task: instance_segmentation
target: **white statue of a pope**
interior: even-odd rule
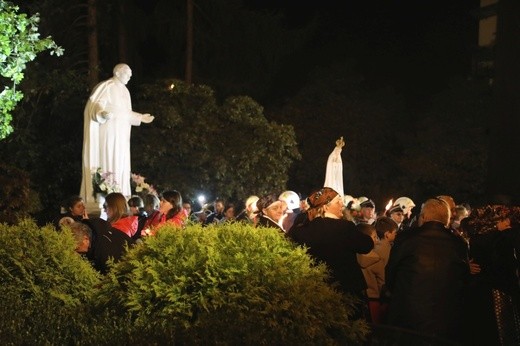
[[[111,172],[114,180],[120,188],[120,192],[127,197],[131,197],[131,188],[130,183],[131,173],[130,144],[131,126],[138,126],[142,123],[151,123],[155,118],[149,114],[142,114],[133,111],[130,94],[126,86],[132,75],[130,67],[125,64],[117,64],[113,70],[113,77],[96,85],[87,101],[84,111],[84,127],[83,150],[82,179],[80,195],[84,198],[88,209],[97,207],[93,191],[92,178],[92,172],[99,168],[104,172]]]

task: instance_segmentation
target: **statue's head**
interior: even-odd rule
[[[113,72],[114,77],[115,77],[124,84],[127,84],[130,79],[132,75],[132,72],[129,66],[126,64],[120,63],[122,64],[118,64],[114,67]]]

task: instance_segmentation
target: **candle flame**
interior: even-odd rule
[[[385,208],[386,211],[388,211],[391,207],[393,203],[393,199],[390,199]]]

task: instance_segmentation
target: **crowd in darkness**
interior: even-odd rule
[[[193,212],[191,202],[182,199],[181,192],[174,190],[163,191],[160,195],[133,196],[127,200],[120,192],[106,195],[104,207],[106,218],[88,216],[81,196],[73,196],[64,206],[66,212],[56,218],[55,225],[58,231],[70,230],[76,239],[77,251],[88,259],[102,274],[110,270],[106,263],[109,258],[120,259],[128,245],[143,243],[143,238],[155,236],[165,223],[181,229],[190,224],[218,227],[227,223],[243,223],[252,225],[260,231],[266,227],[275,228],[286,240],[308,248],[309,255],[328,266],[331,272],[329,279],[342,293],[357,297],[353,317],[365,319],[374,325],[385,326],[463,345],[520,345],[520,324],[519,305],[520,293],[519,274],[520,264],[517,254],[520,249],[520,207],[504,205],[486,205],[473,208],[467,204],[456,204],[451,196],[444,195],[432,197],[417,205],[409,197],[400,197],[382,212],[376,213],[374,201],[366,197],[343,196],[330,187],[324,187],[304,197],[293,191],[258,196],[252,195],[239,205],[219,199]]]

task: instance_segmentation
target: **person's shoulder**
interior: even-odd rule
[[[102,233],[107,231],[111,226],[109,222],[99,217],[93,217],[95,218],[84,219],[81,221],[91,228],[93,232],[98,233]]]

